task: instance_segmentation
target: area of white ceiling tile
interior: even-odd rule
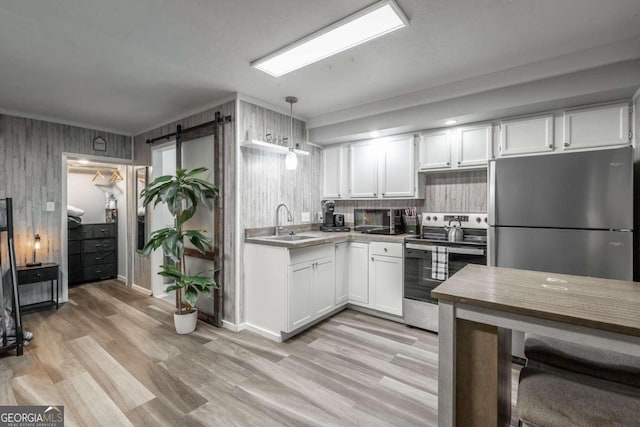
[[[238,92],[285,107],[284,96],[297,95],[296,114],[311,118],[365,104],[606,45],[640,37],[640,3],[636,0],[397,0],[412,24],[407,28],[276,79],[250,67],[249,62],[368,5],[371,0],[134,0],[93,0],[20,1],[0,0],[0,109],[23,112],[128,131],[132,133]]]

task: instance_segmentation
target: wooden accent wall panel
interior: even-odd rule
[[[224,319],[231,322],[235,323],[235,296],[236,288],[235,265],[235,216],[236,202],[235,198],[236,184],[235,166],[237,144],[235,140],[235,132],[236,120],[235,113],[236,101],[234,100],[178,120],[171,122],[134,137],[134,166],[151,166],[151,147],[145,140],[177,131],[176,127],[179,123],[184,129],[214,120],[215,112],[219,111],[223,116],[232,115],[232,123],[224,125],[224,135],[226,142],[224,154],[228,167],[225,171],[225,180],[226,192],[222,195],[226,209],[225,218],[225,239],[224,256],[225,260],[224,277],[225,288],[224,303]],[[133,283],[147,289],[151,289],[151,267],[150,260],[145,258],[140,253],[133,251]],[[162,145],[162,140],[157,143]]]
[[[126,160],[132,160],[132,150],[130,137],[56,123],[6,115],[0,115],[0,192],[0,198],[13,197],[17,263],[23,264],[30,260],[32,236],[35,228],[42,238],[42,248],[38,253],[38,260],[62,263],[60,235],[62,224],[61,218],[62,156],[63,152],[100,156]],[[107,141],[107,152],[93,151],[93,138],[101,136]],[[53,201],[55,205],[55,212],[46,212],[46,201]]]

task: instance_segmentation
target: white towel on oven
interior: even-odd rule
[[[448,248],[443,246],[437,246],[435,250],[432,253],[432,279],[439,280],[448,280]]]

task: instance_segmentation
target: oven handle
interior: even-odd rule
[[[484,256],[486,252],[485,249],[474,248],[458,247],[447,247],[449,253],[456,254],[475,255],[479,255]],[[406,249],[413,249],[427,251],[436,251],[437,246],[426,245],[406,243]]]

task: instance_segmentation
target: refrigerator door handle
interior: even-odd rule
[[[495,160],[489,162],[488,167],[489,180],[488,181],[488,204],[489,202],[488,211],[488,224],[491,226],[496,225],[495,219],[496,211],[496,175]]]

